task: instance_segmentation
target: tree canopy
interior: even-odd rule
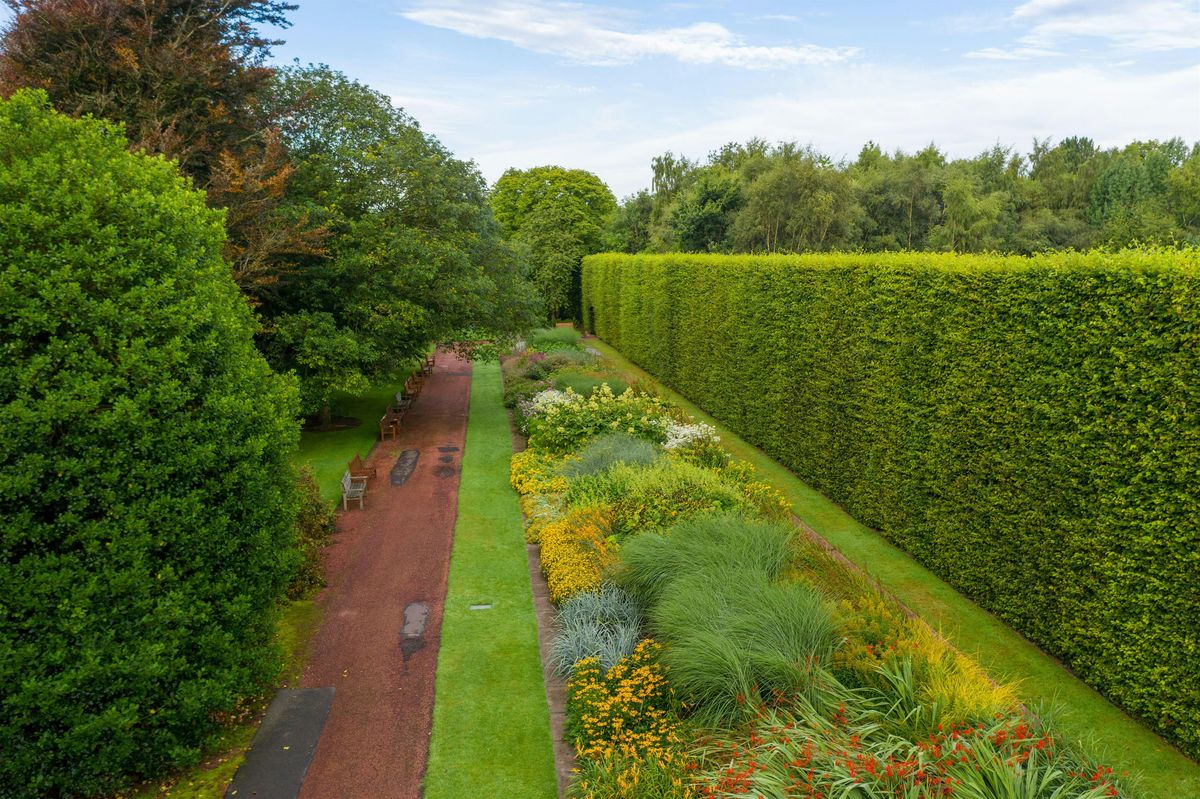
[[[228,209],[225,251],[239,285],[253,298],[288,271],[292,256],[320,251],[324,233],[305,218],[289,215],[281,205],[292,168],[256,98],[273,73],[265,62],[275,41],[262,37],[256,25],[288,26],[287,13],[297,6],[278,0],[113,0],[106,2],[75,2],[71,0],[4,0],[17,13],[0,38],[0,95],[23,87],[46,88],[56,109],[74,116],[91,115],[123,123],[131,148],[177,160],[181,170],[207,192],[210,206]]]
[[[1134,142],[1123,148],[1101,149],[1090,139],[1072,136],[1057,143],[1036,140],[1028,155],[998,145],[975,157],[951,160],[933,144],[916,153],[886,152],[874,142],[865,145],[854,162],[836,162],[816,151],[787,142],[772,145],[760,139],[728,144],[710,154],[704,164],[668,152],[652,160],[652,187],[626,198],[606,222],[604,241],[608,249],[629,252],[801,252],[840,249],[875,251],[895,250],[1002,251],[1027,254],[1052,249],[1200,242],[1200,143],[1189,147],[1181,140]]]
[[[422,352],[429,342],[451,336],[459,327],[480,326],[494,332],[514,332],[533,322],[537,299],[524,276],[524,264],[516,249],[504,242],[486,200],[486,186],[474,164],[458,160],[383,95],[323,65],[279,70],[263,93],[263,109],[279,123],[281,137],[296,169],[286,196],[294,214],[318,220],[329,233],[327,253],[298,261],[294,273],[269,293],[263,304],[263,345],[276,369],[298,373],[306,413],[327,412],[334,392],[360,390]]]
[[[591,172],[554,166],[543,166],[524,170],[511,169],[505,172],[492,188],[490,202],[504,235],[528,248],[533,278],[543,298],[546,313],[553,318],[573,317],[577,312],[579,297],[579,270],[582,257],[602,250],[604,223],[616,208],[615,199],[606,185]]]

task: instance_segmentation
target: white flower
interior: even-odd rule
[[[716,434],[715,428],[710,425],[702,423],[684,424],[668,419],[665,426],[666,439],[663,445],[664,449],[670,450],[689,447],[696,444],[704,442],[718,443],[720,439]]]

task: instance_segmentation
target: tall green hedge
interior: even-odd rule
[[[928,254],[775,256],[591,256],[584,264],[584,310],[587,323],[602,339],[719,418],[970,596],[1066,662],[1089,682],[1195,755],[1200,753],[1200,257],[1191,250],[1047,255],[1030,258]]]
[[[94,119],[74,120],[50,111],[44,93],[23,92],[0,102],[0,509],[0,797],[71,797],[109,794],[132,779],[195,761],[223,715],[277,674],[279,658],[271,642],[273,609],[294,569],[295,487],[289,457],[297,439],[295,388],[272,372],[252,344],[253,319],[220,254],[224,233],[222,213],[206,208],[203,194],[188,187],[172,162],[129,153],[120,128]]]

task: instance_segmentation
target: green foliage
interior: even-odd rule
[[[715,568],[688,570],[670,580],[657,603],[646,610],[651,631],[665,644],[662,658],[679,699],[691,706],[699,721],[715,723],[737,720],[775,696],[815,693],[818,702],[826,697],[826,687],[834,685],[827,672],[836,639],[836,624],[827,603],[808,584],[771,582],[759,571],[741,569],[732,561]]]
[[[583,256],[600,251],[602,227],[617,204],[607,186],[594,173],[549,165],[525,170],[508,169],[492,188],[489,198],[504,236],[527,247],[532,263],[533,278],[543,297],[546,313],[552,318],[572,318],[578,314],[580,261]]]
[[[656,398],[629,391],[616,396],[609,387],[603,385],[587,397],[572,395],[572,401],[552,406],[528,421],[531,446],[562,454],[578,448],[595,435],[613,432],[625,432],[660,444],[664,437],[664,405]]]
[[[580,759],[568,797],[572,799],[693,799],[695,793],[687,787],[691,779],[684,757],[634,756],[613,752],[600,757]]]
[[[617,465],[604,472],[580,477],[572,481],[565,495],[566,503],[573,508],[599,504],[611,505],[613,534],[621,535],[667,526],[696,514],[735,510],[748,510],[750,503],[741,491],[725,481],[715,472],[686,463],[664,459],[647,466]]]
[[[578,347],[581,340],[581,333],[573,327],[565,326],[556,326],[556,327],[536,329],[530,332],[526,337],[526,342],[530,348],[544,352],[548,352],[559,349],[573,349]]]
[[[222,258],[223,220],[166,160],[129,153],[119,128],[97,120],[71,120],[50,110],[44,93],[21,92],[0,103],[0,298],[0,617],[0,794],[10,797],[90,796],[118,790],[134,776],[154,777],[169,767],[195,763],[221,717],[277,676],[280,655],[271,642],[275,606],[295,570],[295,484],[289,458],[296,443],[296,394],[290,382],[273,374],[252,345],[252,317]]]
[[[614,574],[617,583],[644,607],[653,606],[660,600],[669,582],[676,576],[695,572],[714,573],[726,567],[739,573],[752,572],[769,580],[778,577],[790,559],[789,545],[793,532],[789,526],[754,520],[738,514],[710,514],[679,522],[665,531],[644,533],[629,539],[622,546],[619,565]]]
[[[300,470],[298,485],[299,510],[296,522],[296,540],[299,553],[299,562],[296,572],[287,589],[287,596],[291,599],[302,599],[326,584],[321,555],[323,550],[331,541],[336,525],[336,515],[333,505],[322,497],[311,466],[303,466]]]
[[[289,279],[275,286],[261,309],[265,320],[262,347],[278,371],[294,371],[300,379],[305,414],[328,413],[329,399],[338,392],[356,393],[390,375],[402,364],[425,355],[431,342],[442,341],[480,327],[492,338],[526,329],[536,316],[537,297],[526,279],[521,255],[503,241],[487,204],[485,183],[473,163],[458,160],[385,96],[323,65],[280,69],[262,96],[267,114],[281,120],[281,135],[296,165],[288,196],[293,212],[320,221],[331,233],[324,252],[299,259]]]
[[[562,471],[565,477],[572,478],[604,472],[617,464],[627,464],[633,466],[644,466],[653,463],[661,454],[660,449],[650,442],[624,433],[614,433],[599,436],[591,440],[571,459],[566,462]]]
[[[626,198],[608,220],[603,243],[608,250],[630,253],[670,251],[784,253],[848,249],[870,251],[918,250],[1001,251],[1027,254],[1054,249],[1200,241],[1200,143],[1188,149],[1182,140],[1136,141],[1122,149],[1101,150],[1089,139],[1071,136],[1055,144],[1036,140],[1028,156],[998,145],[970,158],[949,159],[933,144],[916,153],[888,152],[868,141],[854,162],[839,162],[793,142],[768,143],[760,139],[727,144],[699,163],[667,153],[652,159],[653,186]]]
[[[1194,754],[1200,753],[1200,659],[1191,637],[1196,616],[1195,576],[1200,570],[1200,508],[1194,500],[1194,476],[1200,469],[1200,428],[1189,423],[1200,400],[1197,250],[1154,250],[1043,255],[1031,258],[916,254],[777,257],[595,256],[587,260],[584,278],[588,326],[639,364],[719,418],[947,580],[1071,666],[1077,674]]]
[[[605,385],[615,395],[623,394],[629,387],[625,382],[615,377],[598,375],[584,370],[568,368],[556,372],[553,377],[554,387],[564,391],[569,389],[575,393],[585,397],[589,396],[596,390]]]

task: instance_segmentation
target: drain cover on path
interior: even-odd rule
[[[437,447],[437,451],[445,453],[450,452],[458,452],[460,447],[454,446],[446,446],[441,446]]]
[[[390,472],[390,480],[391,484],[396,486],[403,485],[409,478],[415,470],[419,456],[419,450],[405,450],[400,455]]]
[[[281,689],[272,701],[246,755],[224,795],[225,799],[294,799],[298,796],[329,712],[335,691],[333,687],[309,689]]]

